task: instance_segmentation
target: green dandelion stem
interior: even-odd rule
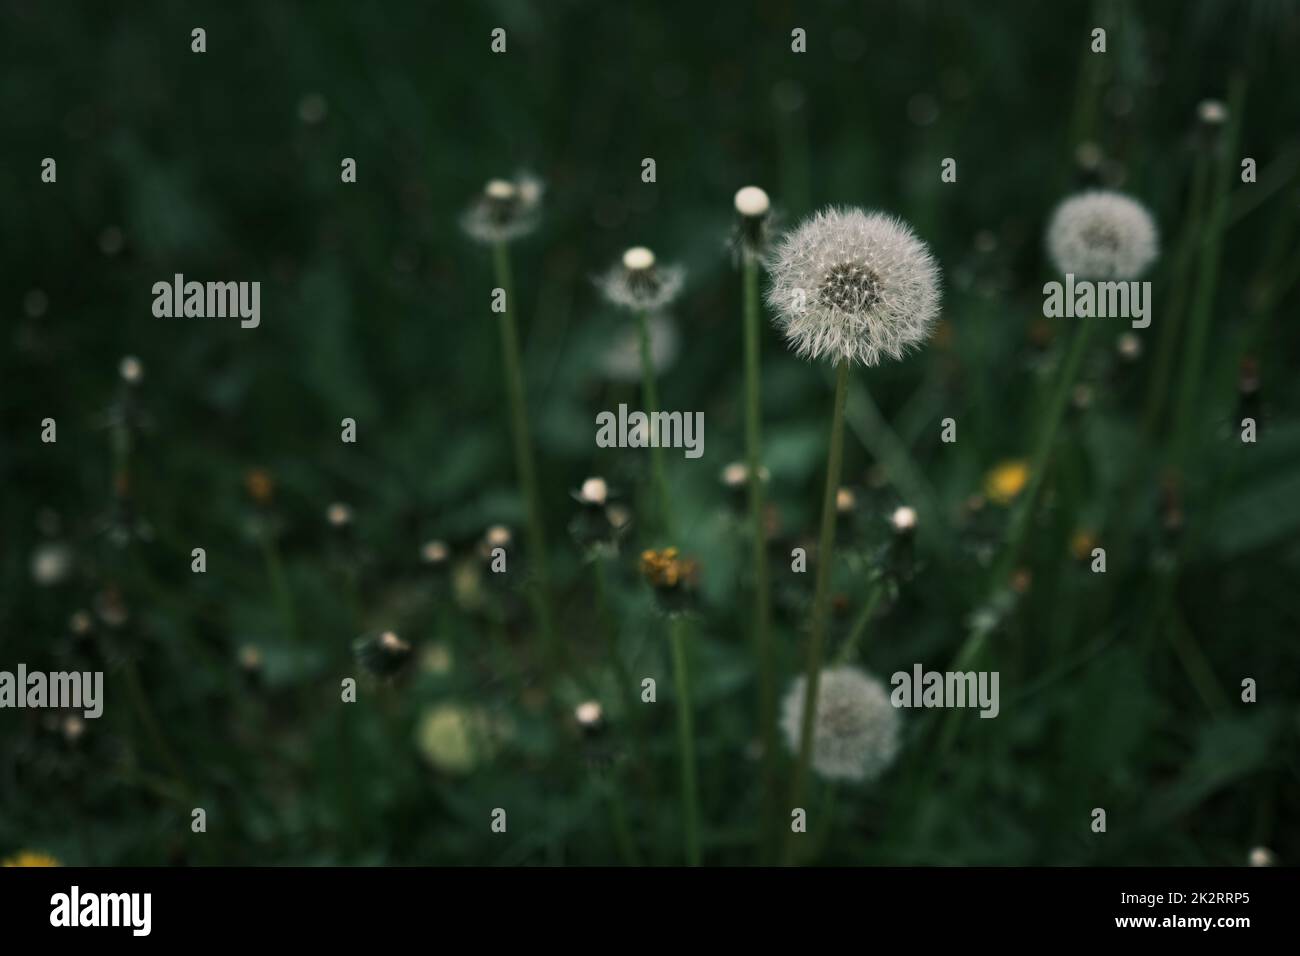
[[[776,726],[775,679],[771,630],[771,596],[764,521],[764,491],[761,470],[760,337],[760,317],[758,264],[754,256],[744,255],[744,316],[746,439],[755,600],[754,635],[759,691],[759,720],[762,749],[763,823],[760,829],[765,857],[770,851],[770,836],[773,831],[776,795]]]
[[[653,414],[660,410],[650,337],[647,311],[642,310],[637,313],[641,360],[644,410],[648,419],[653,420]],[[659,509],[659,530],[668,537],[672,538],[673,528],[672,513],[665,472],[663,449],[655,441],[651,446],[652,478]]]
[[[843,452],[843,425],[850,365],[842,359],[838,366],[817,557],[817,566],[811,629],[807,651],[806,686],[799,747],[791,790],[791,809],[802,805],[810,764],[817,699],[829,602],[830,580],[835,535],[836,495],[840,482]],[[792,830],[787,836],[786,860],[792,863],[794,855],[794,835]]]
[[[687,865],[698,866],[701,862],[699,831],[699,814],[692,709],[687,652],[685,641],[686,623],[683,616],[674,614],[670,620],[670,638],[675,677],[677,704],[677,725],[681,766],[681,792],[684,826],[684,836]]]
[[[1002,587],[1020,555],[1036,508],[1040,492],[1045,482],[1054,443],[1066,410],[1070,394],[1099,322],[1095,319],[1081,319],[1073,334],[1071,343],[1048,403],[1045,419],[1041,427],[1038,443],[1029,464],[1029,481],[1028,486],[1013,515],[1006,539],[992,578],[992,586],[996,590]]]
[[[536,471],[526,409],[526,395],[515,315],[515,302],[508,245],[499,241],[494,247],[494,268],[498,287],[505,291],[506,308],[498,314],[502,346],[502,356],[511,414],[511,427],[516,468],[526,505],[530,556],[534,580],[529,592],[542,637],[548,671],[558,670],[560,652],[555,639],[547,550]]]

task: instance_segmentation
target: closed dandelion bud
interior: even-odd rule
[[[874,366],[886,357],[897,359],[929,338],[940,309],[939,268],[926,246],[901,219],[879,213],[830,208],[814,215],[781,241],[770,267],[771,283],[766,297],[790,346],[803,357]]]
[[[580,704],[575,708],[574,715],[577,725],[586,736],[596,736],[605,728],[605,718],[603,709],[600,703],[594,700],[589,700]]]
[[[632,247],[624,253],[620,263],[609,270],[597,280],[597,285],[608,301],[615,305],[636,312],[649,312],[664,308],[672,302],[680,292],[684,281],[684,272],[680,267],[659,265],[652,251],[645,247]]]
[[[461,227],[472,240],[486,244],[510,242],[528,235],[535,230],[540,220],[541,201],[544,191],[542,181],[525,172],[512,180],[493,179],[486,184],[483,191],[461,216]]]
[[[914,508],[905,505],[895,508],[890,517],[890,523],[895,533],[901,536],[910,536],[915,530],[917,522],[917,514]]]
[[[1132,280],[1144,273],[1158,255],[1158,233],[1154,219],[1142,204],[1118,192],[1103,190],[1092,190],[1068,198],[1059,205],[1053,214],[1047,230],[1047,249],[1054,266],[1059,273],[1087,280]]]
[[[811,768],[826,779],[868,783],[880,776],[894,760],[898,751],[901,721],[882,682],[854,667],[827,668],[820,672],[813,725]],[[791,750],[798,754],[806,690],[806,678],[801,676],[793,682],[783,701],[781,727]]]
[[[759,258],[764,254],[771,240],[771,204],[767,193],[758,186],[742,187],[735,195],[734,202],[737,218],[732,244],[736,254],[750,258]]]
[[[393,678],[402,672],[412,660],[412,646],[392,631],[384,631],[377,634],[360,638],[353,647],[358,661],[367,672],[376,677],[383,678]]]

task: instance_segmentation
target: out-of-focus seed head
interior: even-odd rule
[[[769,265],[771,283],[766,297],[789,344],[799,355],[812,359],[826,358],[871,366],[886,357],[898,359],[927,339],[938,317],[940,304],[939,269],[927,247],[902,220],[880,213],[830,208],[813,215],[782,240]]]
[[[877,779],[892,762],[899,749],[900,719],[882,683],[874,677],[852,666],[823,669],[820,675],[814,715],[811,761],[812,769],[827,779],[863,782]],[[790,749],[797,754],[800,746],[807,678],[801,676],[794,681],[782,704],[782,728]]]
[[[1226,123],[1229,117],[1228,107],[1222,101],[1214,99],[1206,99],[1197,104],[1196,111],[1198,119],[1203,125],[1217,127]]]
[[[461,216],[461,227],[471,239],[484,244],[493,244],[513,241],[534,232],[539,222],[544,187],[539,178],[522,172],[513,179],[491,179]]]
[[[1053,214],[1047,230],[1047,249],[1054,266],[1061,275],[1071,274],[1085,280],[1134,280],[1147,270],[1158,254],[1158,231],[1151,213],[1140,203],[1121,193],[1105,190],[1091,190],[1068,198],[1059,205]]]
[[[576,497],[582,503],[602,508],[606,503],[609,492],[607,482],[602,477],[591,477],[583,480]]]
[[[890,516],[890,523],[896,533],[900,534],[910,534],[915,530],[918,518],[916,510],[909,506],[903,505],[896,508]]]
[[[1250,867],[1267,867],[1275,865],[1276,861],[1274,853],[1268,848],[1262,846],[1258,846],[1251,849],[1248,858]]]
[[[1120,357],[1126,361],[1133,362],[1142,355],[1142,346],[1140,338],[1135,332],[1125,332],[1118,337],[1116,348]]]
[[[653,252],[645,247],[633,247],[625,251],[619,263],[596,280],[598,288],[612,304],[637,312],[648,312],[663,309],[673,301],[680,292],[684,281],[684,272],[680,267],[659,265]]]

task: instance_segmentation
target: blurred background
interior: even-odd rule
[[[944,318],[929,346],[905,360],[855,374],[850,397],[830,651],[842,645],[887,560],[888,586],[852,659],[873,674],[947,666],[976,622],[991,627],[987,666],[1002,671],[1000,717],[963,715],[949,747],[939,746],[941,712],[905,711],[899,759],[871,786],[813,787],[809,805],[835,809],[806,858],[823,864],[1245,864],[1253,847],[1284,863],[1300,855],[1300,593],[1300,422],[1296,420],[1300,5],[1294,2],[864,3],[216,3],[110,5],[2,0],[0,87],[3,347],[0,352],[0,668],[104,670],[105,715],[0,710],[0,857],[36,851],[68,864],[591,864],[682,861],[672,683],[664,626],[637,566],[643,535],[646,454],[594,447],[595,412],[640,401],[630,319],[603,302],[591,279],[639,243],[686,269],[686,290],[662,321],[660,391],[665,407],[705,412],[705,456],[667,458],[683,551],[700,561],[700,587],[690,637],[705,863],[746,864],[757,860],[757,715],[744,499],[721,475],[744,452],[740,279],[728,246],[737,187],[765,186],[785,227],[827,203],[898,213],[929,243],[944,271]],[[1116,320],[1092,340],[1027,545],[1010,582],[988,582],[1064,350],[1066,325],[1042,319],[1043,226],[1061,198],[1092,184],[1123,190],[1150,208],[1163,236],[1149,330]],[[541,228],[511,249],[565,672],[549,679],[523,592],[529,554],[505,576],[490,575],[479,546],[493,525],[522,533],[487,249],[466,239],[457,219],[489,179],[526,169],[547,184]],[[789,550],[815,536],[830,411],[828,369],[795,358],[769,324],[763,346],[763,411],[780,692],[800,670],[812,575],[790,573]],[[261,323],[153,317],[153,282],[185,278],[262,282]],[[600,591],[573,492],[590,475],[604,476],[632,516]],[[888,516],[901,504],[921,515],[903,571]],[[399,674],[370,651],[386,630],[410,648]],[[658,704],[631,699],[619,671],[658,680]],[[603,731],[582,732],[572,711],[592,698],[603,706]],[[1204,361],[1189,368],[1185,331],[1205,316]],[[1229,105],[1227,124],[1198,120],[1205,99]],[[1205,243],[1205,219],[1221,196],[1217,243]],[[509,809],[508,834],[489,832],[493,807]],[[340,680],[358,679],[357,703],[340,702]],[[1238,440],[1246,415],[1258,420],[1257,444]],[[1107,53],[1089,52],[1093,27],[1107,29]],[[1240,158],[1257,160],[1258,181],[1240,182]],[[1090,831],[1092,808],[1108,810],[1107,834]],[[342,158],[356,158],[357,183],[340,183]],[[45,156],[57,159],[57,184],[39,181]],[[57,420],[57,444],[39,441],[43,418]],[[356,444],[338,440],[343,417],[357,421]],[[192,28],[207,30],[207,53],[190,52]],[[957,183],[939,181],[944,157],[957,159]],[[1258,702],[1241,702],[1242,679],[1258,680]],[[1089,570],[1096,545],[1107,548],[1106,574]],[[490,52],[493,28],[507,30],[507,53]],[[194,547],[206,548],[207,573],[190,572]],[[791,53],[793,28],[807,30],[807,53]],[[206,809],[207,833],[191,832],[192,808]],[[1193,203],[1197,164],[1213,185]],[[941,443],[940,420],[951,417],[959,440]]]

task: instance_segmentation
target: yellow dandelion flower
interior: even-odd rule
[[[1074,559],[1082,561],[1089,557],[1096,546],[1097,540],[1094,534],[1086,529],[1080,529],[1073,534],[1070,543],[1070,549]]]
[[[54,857],[37,851],[23,850],[4,860],[0,865],[6,868],[33,867],[58,867],[62,864]]]
[[[1024,490],[1029,478],[1029,470],[1025,461],[1017,459],[1001,462],[986,474],[985,481],[985,494],[991,500],[1000,505],[1008,505]]]

